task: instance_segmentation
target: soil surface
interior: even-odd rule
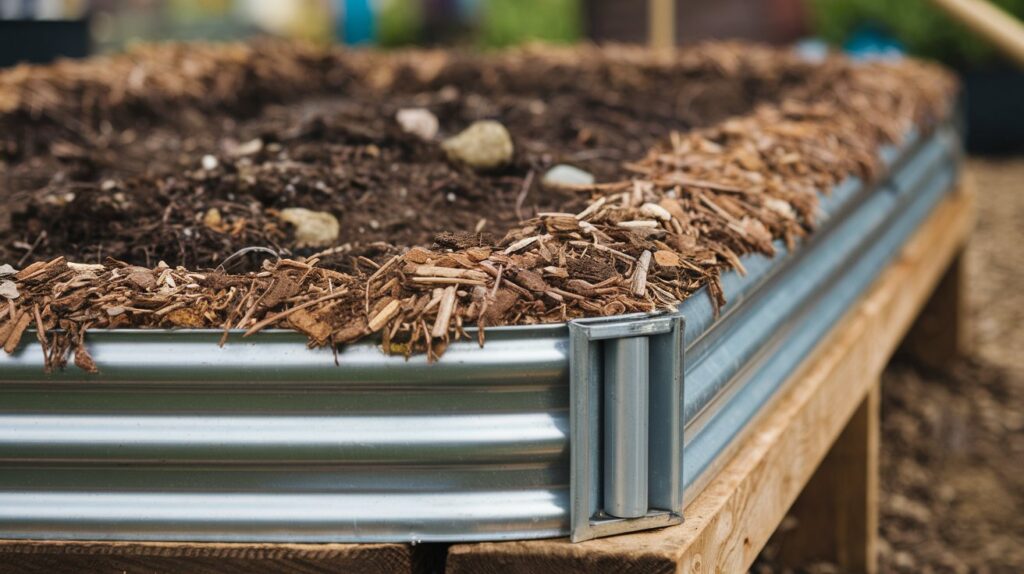
[[[969,289],[973,342],[972,354],[959,360],[948,372],[932,372],[899,356],[883,375],[881,482],[881,531],[880,564],[882,572],[983,572],[1014,573],[1024,571],[1024,383],[1024,269],[1024,253],[1017,247],[1024,242],[1024,159],[974,159],[968,163],[977,185],[979,214],[976,232],[968,248]],[[770,542],[752,572],[782,572],[771,564],[773,546]],[[812,564],[800,571],[821,573],[838,571],[833,564]]]
[[[579,212],[589,198],[588,194],[541,187],[542,174],[553,165],[564,162],[592,173],[599,182],[629,178],[621,163],[638,159],[671,132],[707,126],[751,110],[756,104],[786,98],[790,91],[820,80],[811,67],[775,58],[763,70],[745,60],[731,66],[700,56],[666,67],[592,56],[585,64],[525,54],[511,62],[450,54],[435,72],[428,53],[416,53],[408,63],[390,63],[388,78],[378,79],[357,54],[337,57],[334,73],[301,95],[259,84],[221,107],[162,97],[157,84],[133,106],[121,105],[93,119],[71,121],[75,108],[54,117],[52,126],[33,117],[11,119],[3,131],[20,136],[7,142],[8,161],[0,163],[8,208],[0,207],[0,260],[21,266],[63,255],[72,262],[101,263],[108,257],[151,268],[160,261],[193,269],[215,267],[236,250],[250,246],[268,247],[286,256],[308,256],[320,250],[297,247],[288,226],[277,223],[273,210],[296,207],[332,213],[342,226],[333,254],[321,257],[322,266],[349,271],[356,255],[382,261],[396,252],[395,247],[430,246],[438,232],[487,232],[498,240],[515,224],[540,212]],[[497,119],[509,129],[517,151],[510,165],[482,173],[449,161],[437,142],[482,119]],[[427,109],[439,119],[440,131],[432,142],[403,131],[395,120],[399,109]],[[287,61],[290,53],[280,63],[319,71],[325,64]],[[197,50],[186,65],[218,56]],[[218,223],[204,225],[204,216],[216,208]],[[216,168],[203,169],[206,157],[216,159]]]
[[[743,270],[743,255],[775,255],[777,241],[792,248],[816,226],[818,197],[852,175],[866,182],[881,175],[880,146],[897,143],[912,126],[926,133],[949,115],[956,84],[951,74],[924,61],[858,62],[836,55],[811,63],[790,51],[743,44],[710,44],[673,52],[619,47],[532,48],[482,55],[420,51],[384,53],[310,49],[297,43],[155,46],[122,55],[0,73],[0,262],[4,260],[0,336],[6,353],[17,353],[30,324],[38,334],[47,369],[63,368],[70,349],[79,368],[97,371],[84,342],[89,329],[170,327],[243,329],[248,337],[266,328],[287,327],[306,334],[310,345],[335,347],[374,335],[386,353],[440,357],[451,340],[469,336],[464,327],[530,324],[670,309],[703,288],[718,307],[727,304],[719,282],[723,270]],[[549,169],[558,164],[573,177],[551,182]]]

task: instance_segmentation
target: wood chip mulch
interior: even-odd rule
[[[948,115],[957,86],[951,75],[936,66],[912,60],[859,63],[834,55],[823,62],[829,81],[792,91],[782,101],[759,105],[749,113],[689,132],[666,134],[664,142],[624,166],[633,177],[571,188],[588,199],[585,209],[573,213],[543,212],[523,221],[497,243],[475,233],[443,233],[432,248],[412,247],[382,262],[367,261],[350,274],[318,266],[319,258],[277,260],[247,275],[160,265],[149,269],[109,259],[101,264],[80,264],[59,257],[17,269],[8,264],[0,268],[0,342],[10,354],[31,329],[44,349],[47,369],[62,368],[69,358],[86,372],[98,370],[84,343],[88,330],[118,328],[201,328],[244,331],[247,337],[267,328],[289,328],[307,335],[310,347],[337,346],[376,335],[386,353],[439,357],[451,340],[468,337],[464,328],[479,325],[478,340],[483,346],[487,327],[560,322],[575,318],[670,309],[705,286],[719,307],[726,303],[718,279],[729,268],[743,272],[742,256],[753,253],[774,255],[773,241],[782,240],[792,246],[814,229],[818,197],[851,175],[868,180],[880,176],[879,147],[900,140],[913,126],[925,131]],[[220,91],[255,93],[274,82],[228,72]],[[181,80],[180,68],[167,69],[167,102],[200,96]],[[28,101],[25,90],[0,102],[0,113],[23,113]],[[202,47],[224,60],[244,61],[247,56],[236,48]],[[32,96],[32,106],[65,106],[57,92]],[[666,58],[665,54],[631,51],[629,58]],[[318,59],[319,55],[300,49],[288,57]],[[156,47],[150,57],[178,61]],[[741,47],[730,48],[732,57],[743,60]],[[757,58],[774,51],[758,48]],[[94,64],[63,64],[67,69]],[[89,98],[89,89],[76,97]]]

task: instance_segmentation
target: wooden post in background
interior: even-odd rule
[[[1016,63],[1019,67],[1024,68],[1024,25],[1012,15],[987,0],[932,0],[932,2],[951,16],[991,43]]]
[[[648,13],[649,17],[648,30],[650,45],[655,48],[668,48],[676,46],[675,27],[675,0],[648,0]]]
[[[835,563],[843,573],[876,573],[877,568],[879,451],[880,437],[880,383],[875,383],[854,414],[788,513],[798,520],[795,529],[780,535],[779,562],[796,570],[817,562]]]

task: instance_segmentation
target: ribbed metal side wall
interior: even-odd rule
[[[921,145],[910,160],[902,163],[893,177],[868,196],[854,212],[836,222],[822,248],[808,248],[787,262],[788,268],[763,282],[756,295],[756,304],[736,308],[698,336],[688,348],[684,409],[686,424],[684,455],[684,481],[687,501],[699,492],[703,477],[719,462],[718,456],[771,396],[880,273],[902,245],[955,183],[960,159],[959,139],[953,129],[944,129]],[[742,285],[731,275],[725,284]],[[685,313],[689,301],[682,306]]]
[[[423,358],[386,358],[372,344],[348,347],[335,367],[330,351],[310,351],[294,333],[274,333],[217,347],[215,333],[99,332],[90,335],[90,347],[103,370],[100,378],[90,381],[73,368],[53,377],[43,377],[38,345],[29,345],[3,364],[0,391],[0,537],[28,537],[214,540],[451,540],[541,537],[562,534],[568,530],[568,335],[564,327],[489,332],[485,350],[470,342],[453,345],[440,363],[429,366]]]
[[[196,540],[239,541],[433,541],[522,539],[566,535],[569,529],[569,337],[566,325],[488,329],[485,349],[472,342],[455,343],[438,363],[384,356],[373,344],[352,345],[339,354],[337,367],[330,350],[310,350],[295,333],[270,332],[217,347],[220,332],[117,331],[89,333],[88,345],[103,372],[92,378],[74,368],[45,376],[38,344],[26,342],[14,357],[0,356],[0,538]],[[823,227],[796,253],[744,258],[749,275],[727,274],[722,280],[730,303],[717,318],[701,293],[686,302],[684,419],[687,424],[683,476],[691,494],[721,452],[855,298],[952,183],[958,156],[955,133],[944,131],[884,152],[895,174],[888,182],[870,189],[854,179],[841,186],[822,203]]]

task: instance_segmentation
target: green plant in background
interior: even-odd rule
[[[419,28],[422,17],[422,2],[418,0],[381,0],[378,4],[378,42],[383,46],[395,46],[413,44],[418,40]]]
[[[482,46],[498,47],[538,40],[557,43],[573,42],[579,40],[582,30],[582,0],[463,0],[462,24],[468,32],[467,37],[451,37],[447,41],[458,43],[470,38]],[[384,46],[394,46],[418,43],[421,39],[423,12],[423,2],[419,0],[378,0],[378,42]]]
[[[818,33],[829,42],[842,45],[853,34],[866,27],[877,27],[901,41],[910,53],[939,60],[958,67],[976,67],[992,64],[996,59],[996,51],[984,41],[950,18],[926,0],[808,0]],[[1024,0],[993,0],[994,4],[1019,17],[1024,17]]]
[[[582,21],[581,0],[484,0],[481,7],[482,19],[479,37],[482,44],[489,46],[503,46],[537,40],[562,43],[575,41],[580,38]]]

